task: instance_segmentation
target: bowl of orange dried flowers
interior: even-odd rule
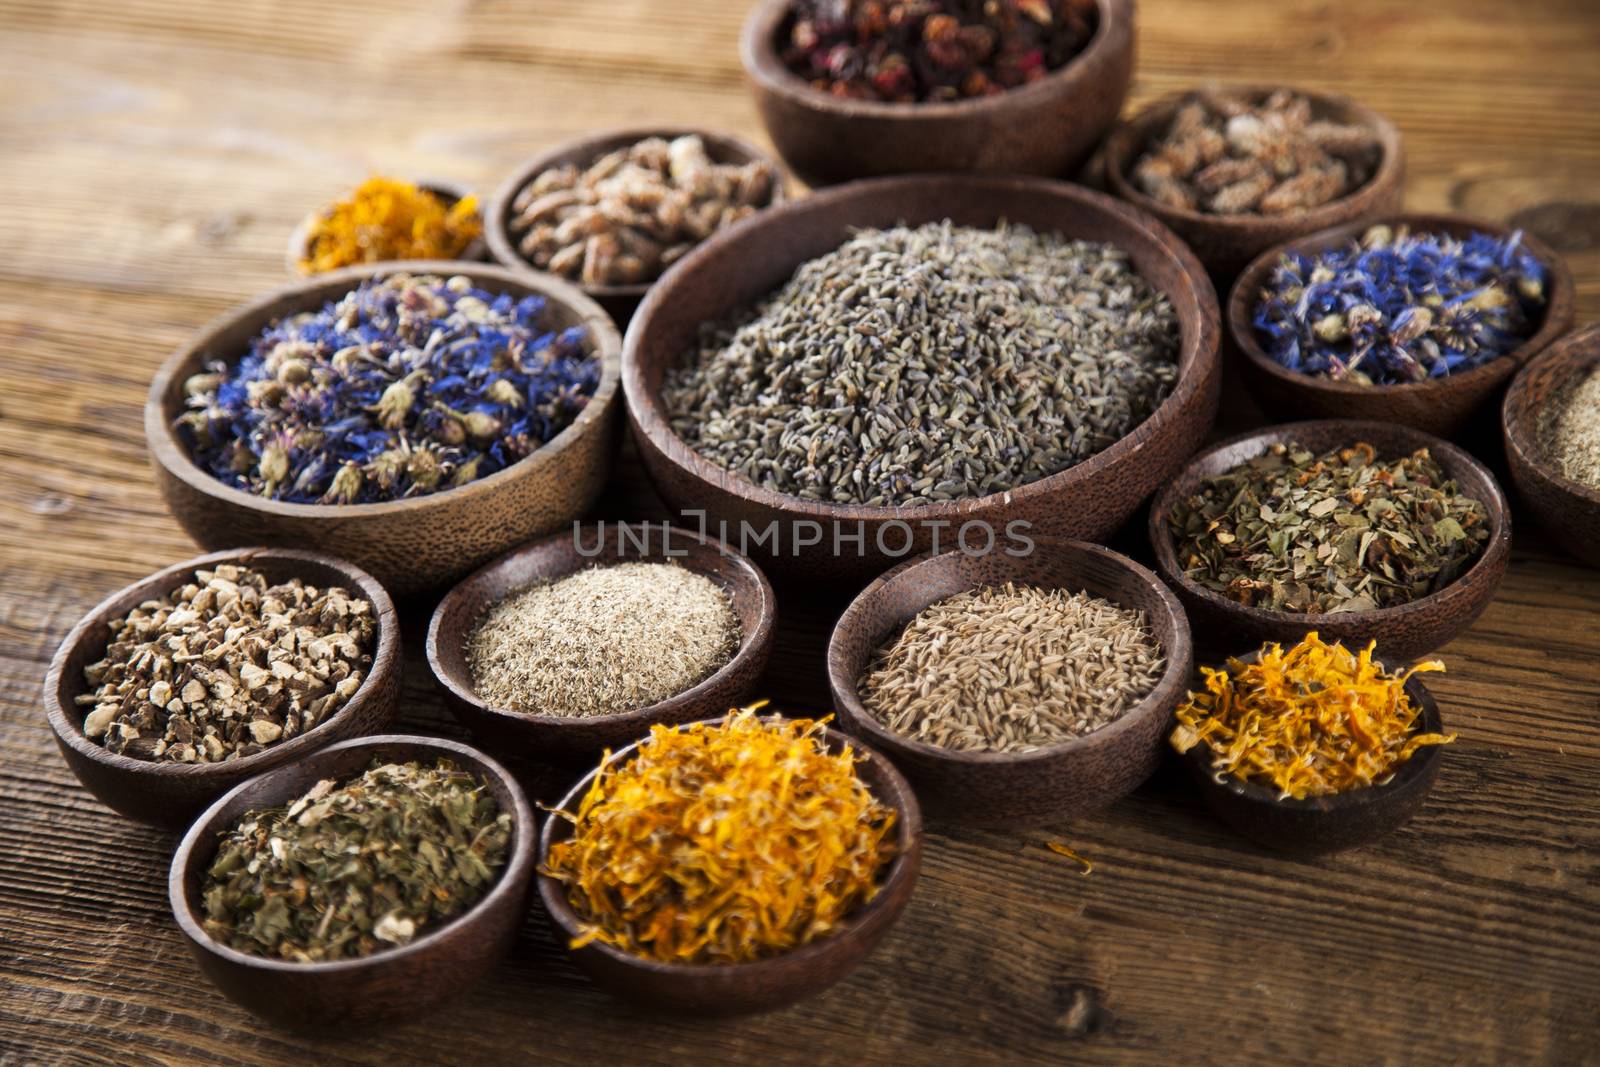
[[[895,922],[910,898],[920,865],[921,815],[910,786],[885,758],[817,721],[759,715],[764,701],[716,719],[675,727],[656,725],[647,738],[606,758],[570,791],[547,820],[540,835],[539,893],[578,967],[614,995],[649,1007],[715,1015],[768,1011],[822,991],[855,969]]]
[[[478,199],[460,184],[438,180],[414,182],[374,175],[343,197],[306,216],[290,236],[286,261],[290,274],[310,275],[362,264],[403,260],[443,260],[482,261],[488,257]]]
[[[1367,844],[1392,832],[1416,815],[1438,776],[1444,747],[1456,738],[1444,730],[1437,703],[1417,675],[1445,670],[1442,662],[1427,661],[1399,671],[1376,658],[1374,642],[1358,652],[1311,632],[1290,649],[1272,642],[1247,655],[1229,659],[1222,669],[1201,668],[1203,684],[1178,707],[1170,743],[1184,758],[1210,809],[1236,832],[1266,847],[1301,854],[1325,853]]]

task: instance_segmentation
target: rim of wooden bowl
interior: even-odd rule
[[[764,212],[699,244],[646,295],[625,337],[622,378],[631,421],[668,462],[701,483],[714,485],[738,499],[796,518],[822,518],[837,522],[886,520],[917,521],[964,518],[1002,504],[1053,494],[1065,487],[1093,478],[1109,466],[1142,451],[1148,440],[1181,418],[1183,409],[1198,399],[1210,371],[1220,362],[1219,312],[1209,275],[1185,243],[1160,222],[1109,196],[1067,183],[1040,177],[969,174],[927,174],[870,178],[836,185]],[[1179,376],[1172,390],[1148,417],[1108,447],[1066,469],[1025,484],[981,496],[907,506],[875,506],[811,500],[763,487],[709,461],[673,431],[658,391],[647,388],[638,352],[657,312],[672,305],[675,284],[691,274],[691,266],[737,242],[758,242],[765,226],[795,216],[826,215],[860,197],[931,185],[956,190],[981,190],[992,198],[1002,219],[1007,196],[1022,191],[1058,199],[1079,211],[1107,215],[1118,225],[1144,231],[1187,284],[1179,294],[1167,294],[1181,323],[1180,303],[1190,302],[1199,326],[1183,331],[1176,360]]]
[[[333,201],[306,214],[290,234],[286,254],[287,271],[293,277],[302,279],[318,277],[317,273],[308,275],[300,271],[299,264],[307,249],[312,228],[319,221]],[[472,193],[464,183],[440,179],[416,179],[412,182],[420,189],[432,193],[449,207]],[[474,238],[452,262],[474,263],[481,262],[487,257],[488,249],[483,232]],[[480,221],[484,216],[484,205],[480,202],[479,209]],[[373,263],[401,262],[390,260]]]
[[[776,40],[792,10],[794,0],[762,0],[747,17],[740,35],[740,58],[747,76],[763,89],[812,110],[844,116],[865,116],[912,121],[968,117],[979,121],[1002,111],[1030,108],[1044,97],[1063,88],[1063,83],[1089,84],[1122,40],[1132,36],[1134,24],[1134,0],[1097,0],[1097,24],[1087,44],[1063,65],[1035,81],[993,95],[949,101],[897,102],[837,97],[812,87],[804,78],[790,70],[778,54]]]
[[[373,576],[351,563],[319,552],[289,548],[251,547],[204,554],[173,565],[127,585],[105,597],[75,624],[53,656],[44,685],[46,712],[52,730],[63,743],[90,760],[129,775],[153,776],[191,781],[251,777],[253,769],[267,762],[272,767],[294,763],[308,754],[321,750],[329,732],[372,700],[383,675],[400,671],[401,643],[398,618],[390,596]],[[215,763],[182,763],[138,759],[110,751],[83,733],[84,714],[78,714],[71,698],[90,689],[81,677],[69,678],[65,666],[76,651],[89,643],[94,631],[146,600],[163,596],[191,580],[194,570],[232,563],[249,566],[262,559],[323,567],[341,575],[341,585],[370,602],[376,624],[371,668],[352,697],[309,731],[250,755]]]
[[[1400,424],[1359,420],[1328,419],[1286,423],[1243,433],[1220,442],[1196,454],[1155,496],[1149,511],[1148,533],[1160,575],[1169,584],[1227,614],[1284,628],[1301,627],[1317,631],[1329,623],[1362,625],[1391,624],[1437,609],[1444,604],[1475,595],[1470,577],[1492,570],[1494,560],[1510,553],[1511,515],[1505,495],[1487,467],[1465,450],[1427,432]],[[1426,447],[1453,481],[1480,483],[1488,498],[1462,486],[1462,493],[1480,501],[1487,513],[1489,537],[1473,564],[1440,590],[1399,605],[1372,610],[1335,613],[1302,613],[1240,604],[1194,581],[1177,563],[1176,546],[1167,521],[1175,502],[1191,494],[1206,480],[1260,454],[1273,444],[1297,441],[1301,435],[1330,436],[1337,431],[1340,444],[1307,445],[1319,452],[1355,444],[1371,435],[1405,438],[1409,452]],[[1398,455],[1394,449],[1378,449],[1380,459]],[[1227,463],[1220,458],[1237,450],[1242,454]]]
[[[253,969],[308,976],[382,968],[428,951],[469,924],[489,906],[523,889],[533,872],[536,841],[535,814],[518,782],[502,765],[478,749],[464,743],[437,737],[402,734],[378,734],[350,739],[324,748],[303,760],[277,768],[242,782],[206,807],[184,834],[169,865],[167,884],[169,906],[182,932],[200,949],[231,964]],[[510,851],[492,887],[468,908],[407,944],[356,958],[314,962],[295,962],[250,954],[220,943],[207,933],[185,885],[190,867],[205,864],[215,855],[217,839],[237,822],[237,816],[225,826],[220,821],[243,789],[291,771],[303,771],[309,763],[355,749],[397,748],[407,751],[406,759],[451,758],[473,772],[500,797],[509,798],[514,822]],[[276,803],[286,803],[304,792],[304,788],[286,792]]]
[[[1503,224],[1456,214],[1403,212],[1334,226],[1280,243],[1257,256],[1238,276],[1226,300],[1225,326],[1236,348],[1262,373],[1288,385],[1310,392],[1353,400],[1381,395],[1414,397],[1511,378],[1519,368],[1570,328],[1576,299],[1572,272],[1549,246],[1524,230],[1520,242],[1546,271],[1547,294],[1538,329],[1514,349],[1486,363],[1460,373],[1410,383],[1366,385],[1310,375],[1286,368],[1268,355],[1256,335],[1251,321],[1264,281],[1286,253],[1315,254],[1346,245],[1374,226],[1407,227],[1414,233],[1443,233],[1461,239],[1476,231],[1505,239],[1519,231]]]
[[[865,733],[873,744],[892,752],[902,749],[946,763],[982,766],[1019,766],[1061,758],[1064,754],[1104,746],[1146,719],[1168,713],[1188,686],[1193,660],[1193,644],[1186,613],[1177,598],[1157,574],[1119,552],[1092,542],[1034,535],[1034,552],[1064,552],[1096,557],[1127,574],[1149,590],[1165,608],[1165,622],[1174,639],[1160,641],[1165,667],[1154,687],[1141,700],[1111,723],[1085,734],[1061,740],[1023,752],[984,750],[953,750],[895,732],[867,711],[860,697],[859,678],[865,664],[846,661],[839,636],[847,626],[859,625],[863,615],[891,586],[913,579],[916,568],[938,566],[949,553],[925,554],[899,563],[863,589],[842,613],[830,634],[826,665],[829,682],[841,715],[853,730]],[[913,616],[899,618],[890,630],[869,640],[867,661],[872,650],[898,634]],[[942,593],[921,604],[919,611],[955,593]]]
[[[741,626],[740,644],[733,657],[702,681],[688,689],[650,705],[604,715],[577,717],[519,712],[484,702],[470,685],[463,685],[441,664],[441,631],[446,620],[462,611],[460,605],[472,595],[478,585],[487,583],[517,560],[578,536],[570,529],[509,550],[462,580],[441,599],[430,619],[426,637],[426,659],[435,679],[458,699],[495,718],[514,726],[534,725],[561,728],[579,725],[621,727],[636,724],[642,729],[703,697],[748,663],[751,658],[769,650],[776,621],[776,598],[769,581],[755,563],[723,542],[682,527],[666,526],[667,538],[684,538],[715,551],[719,565],[704,569],[683,565],[729,589],[740,588],[756,596],[759,606],[755,627]],[[558,578],[575,573],[593,564],[605,564],[611,557],[604,550],[591,561],[571,570],[545,572],[539,577]],[[650,523],[606,523],[608,529],[644,527],[647,537],[662,528]],[[462,644],[471,631],[470,624],[462,630]]]
[[[1379,112],[1344,94],[1283,84],[1249,83],[1196,87],[1175,92],[1155,100],[1113,128],[1104,147],[1106,179],[1116,195],[1165,220],[1169,218],[1188,224],[1241,233],[1259,231],[1269,234],[1286,226],[1312,231],[1337,224],[1353,213],[1368,214],[1389,189],[1403,182],[1405,159],[1402,137],[1394,124]],[[1127,174],[1146,145],[1169,125],[1177,110],[1201,88],[1213,88],[1259,100],[1284,89],[1308,99],[1317,115],[1335,115],[1347,124],[1354,122],[1374,132],[1381,148],[1377,167],[1364,183],[1333,201],[1297,212],[1271,216],[1251,214],[1220,215],[1166,205],[1137,187]]]
[[[512,480],[533,476],[598,425],[619,394],[621,337],[611,317],[578,288],[550,275],[518,274],[498,265],[454,260],[400,260],[343,268],[299,280],[224,312],[199,329],[163,363],[151,383],[145,406],[144,421],[146,441],[154,461],[193,490],[230,506],[286,518],[337,520],[423,512],[469,502]],[[399,500],[345,504],[309,504],[268,500],[227,485],[197,465],[172,426],[172,419],[185,410],[181,393],[184,380],[215,358],[232,367],[244,353],[240,351],[222,355],[209,348],[217,335],[247,321],[258,323],[256,332],[282,317],[271,309],[291,296],[302,310],[315,310],[338,295],[355,289],[363,281],[398,273],[467,276],[477,287],[511,286],[561,307],[588,329],[591,354],[601,362],[601,378],[596,390],[571,424],[528,456],[496,472],[462,486]]]
[[[880,913],[896,906],[894,891],[914,885],[920,870],[922,827],[921,809],[910,785],[891,761],[858,739],[825,725],[820,730],[831,753],[845,745],[866,758],[856,766],[870,765],[877,781],[867,783],[875,796],[896,812],[896,851],[882,875],[873,898],[849,914],[828,935],[774,957],[734,964],[666,963],[639,957],[597,940],[575,951],[595,951],[618,963],[640,971],[687,979],[715,976],[723,980],[731,976],[753,980],[780,964],[787,968],[827,956],[848,942],[844,936]],[[609,765],[621,766],[635,755],[648,737],[619,750],[586,773],[551,810],[539,833],[536,876],[539,893],[566,950],[566,942],[580,934],[581,921],[568,900],[563,883],[544,872],[556,832],[569,837],[572,824],[558,812],[575,810],[601,769]],[[718,725],[725,720],[719,716],[671,727],[678,732],[699,725]],[[763,720],[787,718],[780,715],[762,715]]]
[[[1551,484],[1554,488],[1600,509],[1600,489],[1566,476],[1547,454],[1539,440],[1538,418],[1544,411],[1531,410],[1527,395],[1536,376],[1551,377],[1551,395],[1559,395],[1573,386],[1580,375],[1600,364],[1600,324],[1591,324],[1560,337],[1527,362],[1509,387],[1502,406],[1502,426],[1506,446],[1525,467]]]
[[[700,136],[712,160],[721,163],[766,162],[773,170],[773,187],[769,201],[758,210],[757,215],[788,200],[788,174],[781,162],[751,142],[734,134],[702,127],[665,125],[643,125],[610,129],[562,142],[536,155],[517,167],[493,192],[483,212],[484,234],[490,256],[497,264],[514,271],[558,277],[535,266],[520,254],[510,231],[513,204],[520,191],[546,170],[565,164],[590,165],[608,152],[651,137],[673,138],[690,135]],[[666,274],[665,270],[657,278],[636,283],[590,286],[560,278],[596,299],[641,297]]]

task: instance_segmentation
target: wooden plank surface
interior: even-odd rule
[[[282,280],[283,243],[300,214],[373,170],[455,178],[485,189],[534,150],[593,128],[653,121],[699,123],[762,137],[739,73],[735,43],[745,5],[724,0],[349,2],[0,0],[0,615],[0,1062],[440,1063],[539,1058],[558,1063],[1140,1061],[1600,1063],[1600,574],[1560,558],[1519,514],[1513,565],[1500,597],[1474,629],[1441,652],[1451,671],[1431,684],[1459,741],[1422,816],[1386,843],[1329,860],[1285,860],[1242,845],[1207,817],[1172,769],[1105,813],[1036,832],[933,829],[921,883],[905,918],[857,975],[816,1000],[761,1018],[707,1024],[624,1012],[575,973],[536,913],[510,959],[449,1008],[377,1034],[314,1040],[263,1028],[214,992],[190,960],[167,913],[163,880],[174,838],[122,823],[80,790],[53,748],[37,693],[51,651],[79,614],[113,588],[195,551],[163,509],[145,465],[140,412],[147,380],[164,355],[206,318]],[[1600,318],[1600,20],[1592,0],[1501,1],[1146,0],[1134,102],[1207,79],[1286,80],[1353,93],[1396,120],[1408,140],[1410,205],[1516,220],[1564,252],[1578,275],[1580,319]],[[787,708],[823,709],[821,653],[836,605],[780,588],[784,624],[766,689]],[[454,732],[415,656],[407,663],[406,728]],[[662,514],[631,462],[598,511],[613,517]],[[1096,862],[1091,876],[1042,845],[1064,839]]]

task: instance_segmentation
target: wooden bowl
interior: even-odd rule
[[[300,262],[306,256],[312,230],[326,210],[325,206],[307,214],[291,233],[286,252],[286,266],[289,274],[297,278],[308,277],[300,269]],[[432,193],[449,208],[471,193],[464,184],[440,180],[419,180],[415,184],[421,189]],[[484,237],[480,234],[454,260],[460,262],[480,262],[488,258],[488,250]]]
[[[1069,184],[1034,178],[962,175],[927,175],[852,183],[774,208],[704,244],[686,257],[646,298],[627,333],[623,375],[632,431],[648,473],[668,506],[728,524],[724,539],[746,551],[761,547],[764,566],[802,578],[842,583],[866,582],[900,559],[929,550],[936,535],[948,546],[965,523],[986,521],[998,540],[1012,522],[1030,523],[1034,533],[1098,540],[1110,534],[1204,441],[1215,416],[1220,387],[1219,324],[1213,289],[1199,264],[1177,238],[1157,222],[1114,200]],[[1117,443],[1069,469],[1011,490],[977,498],[897,508],[817,502],[760,487],[703,458],[671,430],[660,397],[664,376],[692,344],[700,326],[779,288],[801,263],[837,249],[855,227],[914,225],[948,218],[961,225],[989,227],[1002,220],[1120,246],[1143,277],[1171,299],[1181,325],[1178,383],[1153,414]],[[799,523],[818,523],[819,541],[806,545],[812,531]],[[777,541],[759,539],[776,522]],[[852,550],[836,552],[835,535]]]
[[[1183,601],[1195,632],[1212,644],[1297,643],[1308,631],[1318,631],[1324,639],[1360,649],[1371,639],[1390,661],[1406,661],[1435,650],[1469,627],[1491,602],[1507,566],[1511,540],[1511,516],[1503,494],[1489,471],[1466,451],[1421,431],[1397,424],[1326,419],[1276,426],[1231,438],[1201,453],[1157,494],[1151,506],[1148,529],[1159,573]],[[1260,454],[1274,444],[1294,442],[1319,452],[1364,441],[1372,443],[1381,459],[1395,459],[1425,447],[1464,494],[1480,501],[1486,508],[1490,536],[1478,559],[1456,580],[1435,593],[1402,605],[1375,610],[1327,614],[1300,613],[1242,605],[1188,578],[1178,561],[1167,519],[1176,503],[1196,492],[1204,482]]]
[[[90,610],[66,636],[53,658],[45,680],[43,696],[49,723],[64,759],[83,785],[100,801],[127,818],[164,828],[179,829],[221,794],[259,773],[295,761],[330,744],[385,729],[394,718],[401,680],[399,623],[390,597],[372,576],[347,562],[314,552],[280,549],[252,548],[207,554],[179,563],[117,591]],[[82,724],[88,709],[77,707],[75,697],[90,691],[83,668],[103,658],[112,623],[146,600],[158,598],[188,582],[194,570],[230,563],[255,567],[275,583],[297,577],[317,587],[340,586],[371,603],[376,624],[371,668],[353,697],[313,729],[248,756],[224,762],[188,764],[142,760],[112,752],[84,735]]]
[[[1600,490],[1562,475],[1540,442],[1540,423],[1547,413],[1553,414],[1553,404],[1600,360],[1600,326],[1591,325],[1565,336],[1535,358],[1517,375],[1506,395],[1502,411],[1503,433],[1510,474],[1518,495],[1550,535],[1566,551],[1591,566],[1600,566]]]
[[[523,163],[496,189],[484,213],[484,225],[489,251],[495,261],[516,273],[548,276],[523,257],[510,230],[515,215],[513,204],[519,193],[544,171],[568,164],[586,167],[608,153],[653,136],[671,139],[692,134],[700,136],[712,161],[723,164],[744,164],[763,160],[772,166],[774,175],[773,192],[767,207],[783,202],[787,197],[785,172],[775,159],[748,141],[733,135],[703,128],[647,126],[603,131],[555,146]],[[601,305],[620,324],[625,326],[654,281],[620,285],[582,286],[582,291]]]
[[[1337,200],[1305,211],[1278,216],[1243,215],[1227,216],[1171,207],[1143,192],[1130,177],[1147,146],[1165,134],[1179,108],[1193,95],[1189,90],[1158,99],[1113,129],[1103,148],[1105,178],[1112,193],[1155,216],[1187,242],[1222,287],[1264,250],[1299,236],[1357,220],[1400,211],[1404,193],[1404,150],[1399,132],[1385,117],[1341,94],[1288,87],[1310,101],[1315,117],[1371,129],[1377,136],[1382,153],[1375,173],[1363,184]],[[1222,86],[1258,102],[1283,87],[1276,85]]]
[[[1189,626],[1179,602],[1152,572],[1116,551],[1084,542],[1037,538],[1032,553],[1019,556],[997,551],[979,557],[956,551],[903,563],[872,583],[852,602],[834,628],[828,648],[828,679],[842,728],[884,752],[904,771],[933,817],[991,825],[1044,823],[1070,818],[1107,805],[1134,790],[1156,769],[1177,702],[1182,698],[1194,666]],[[1026,752],[956,751],[906,737],[879,722],[864,706],[857,687],[874,651],[896,637],[912,618],[929,605],[962,592],[1009,581],[1089,593],[1145,612],[1166,657],[1166,667],[1152,692],[1115,722],[1091,733]]]
[[[476,572],[449,592],[436,608],[427,631],[427,660],[452,712],[469,729],[497,750],[546,761],[591,760],[604,749],[619,749],[646,733],[656,723],[675,725],[723,713],[745,700],[759,680],[773,645],[777,609],[772,588],[756,565],[719,542],[686,529],[662,525],[601,523],[578,527],[513,550]],[[595,566],[631,561],[664,562],[671,560],[714,581],[729,593],[742,630],[741,644],[732,660],[702,682],[677,695],[651,705],[588,718],[527,714],[489,704],[474,692],[465,643],[483,612],[502,598],[545,579],[557,578]]]
[[[896,856],[888,863],[878,894],[823,938],[776,957],[743,964],[668,964],[645,959],[596,941],[568,952],[575,964],[597,984],[618,997],[643,1007],[694,1016],[747,1014],[781,1007],[818,993],[845,977],[863,961],[896,921],[909,900],[920,869],[922,826],[918,801],[901,775],[882,755],[832,729],[824,728],[823,735],[831,753],[847,745],[862,756],[856,771],[878,799],[896,811]],[[556,814],[546,819],[539,838],[538,890],[564,947],[581,932],[581,922],[571,906],[562,883],[544,873],[551,845],[571,836],[572,823]],[[573,812],[597,775],[598,767],[577,783],[557,807]],[[637,742],[616,753],[611,760],[620,763],[632,758],[638,748]]]
[[[1547,268],[1547,301],[1535,332],[1519,347],[1484,365],[1447,377],[1397,385],[1363,385],[1311,376],[1282,366],[1264,350],[1251,321],[1261,292],[1282,256],[1289,252],[1316,254],[1350,244],[1373,225],[1406,226],[1414,232],[1444,233],[1462,239],[1477,231],[1504,238],[1514,233],[1509,226],[1452,215],[1402,214],[1340,225],[1275,247],[1255,259],[1240,275],[1229,296],[1226,311],[1227,338],[1246,383],[1262,408],[1278,419],[1317,418],[1357,418],[1410,426],[1446,438],[1467,427],[1475,415],[1491,407],[1518,369],[1572,326],[1575,298],[1572,273],[1548,246],[1524,232],[1523,245]]]
[[[1134,61],[1134,5],[1132,0],[1098,0],[1098,27],[1085,48],[1067,64],[1033,83],[992,96],[947,102],[901,103],[840,98],[816,89],[786,66],[779,55],[778,40],[788,27],[791,0],[762,0],[747,17],[741,37],[740,57],[767,132],[787,164],[809,185],[820,186],[863,177],[926,172],[976,172],[1067,176],[1077,171],[1115,120],[1129,89]]]
[[[1209,809],[1237,833],[1266,847],[1293,854],[1308,855],[1332,852],[1368,844],[1392,832],[1415,816],[1438,777],[1444,745],[1423,746],[1398,768],[1387,782],[1327,796],[1280,799],[1277,789],[1228,777],[1222,778],[1212,769],[1208,748],[1201,743],[1182,756]],[[1418,732],[1444,732],[1437,702],[1416,675],[1405,686],[1406,694],[1421,711]],[[1247,664],[1259,660],[1259,651],[1238,658]]]
[[[534,866],[535,823],[532,809],[515,779],[499,764],[470,746],[439,738],[386,734],[346,741],[241,784],[211,806],[186,833],[172,860],[167,888],[173,914],[202,971],[229,999],[276,1026],[323,1030],[410,1017],[458,993],[489,971],[512,947],[524,919],[527,893]],[[358,959],[303,964],[249,954],[221,944],[205,931],[202,886],[220,840],[248,811],[289,803],[324,778],[347,779],[361,774],[376,761],[434,760],[443,756],[479,777],[514,820],[513,837],[503,869],[490,890],[469,909],[405,945]]]
[[[510,546],[564,527],[590,507],[606,483],[617,444],[620,336],[608,316],[581,292],[554,277],[518,275],[496,266],[447,261],[400,261],[333,271],[291,284],[227,313],[205,326],[166,361],[153,380],[145,409],[145,433],[158,483],[173,515],[196,542],[211,550],[249,543],[309,547],[345,558],[371,572],[396,596],[403,598],[445,586]],[[184,381],[214,359],[235,360],[264,328],[283,316],[317,308],[344,295],[366,279],[399,271],[467,276],[481,287],[518,296],[537,295],[547,299],[547,320],[555,329],[586,325],[603,374],[596,392],[572,424],[533,454],[507,468],[462,487],[396,501],[346,505],[289,503],[267,500],[226,485],[195,464],[171,424],[184,409]]]

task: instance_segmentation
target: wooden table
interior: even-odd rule
[[[0,1062],[464,1062],[542,1057],[557,1062],[1164,1060],[1170,1062],[1595,1062],[1600,1053],[1600,698],[1599,575],[1556,554],[1520,514],[1514,563],[1498,600],[1470,632],[1441,652],[1451,672],[1430,682],[1459,738],[1428,806],[1413,824],[1378,846],[1314,862],[1283,859],[1243,845],[1198,809],[1194,792],[1170,769],[1110,811],[1039,831],[934,829],[920,886],[904,919],[854,978],[788,1012],[709,1025],[624,1011],[575,973],[537,913],[508,962],[447,1009],[376,1035],[316,1040],[264,1028],[214,992],[192,963],[168,915],[163,878],[175,838],[121,822],[80,789],[56,753],[40,707],[39,684],[54,647],[80,613],[119,585],[195,552],[163,508],[146,467],[140,412],[148,380],[162,357],[208,317],[282,280],[285,237],[302,213],[372,171],[458,178],[486,189],[534,150],[597,127],[655,121],[703,124],[761,136],[735,55],[743,4],[717,0],[407,2],[5,0],[0,63],[0,667]],[[1514,219],[1565,253],[1579,276],[1580,319],[1600,315],[1600,17],[1590,0],[1444,0],[1431,4],[1146,0],[1134,102],[1210,78],[1286,80],[1353,93],[1394,119],[1408,138],[1411,206]],[[833,608],[790,591],[767,691],[791,709],[824,709],[821,654]],[[452,731],[419,660],[407,663],[406,728]],[[609,516],[662,514],[631,463],[599,510]],[[1095,861],[1091,876],[1043,845],[1063,840]]]

